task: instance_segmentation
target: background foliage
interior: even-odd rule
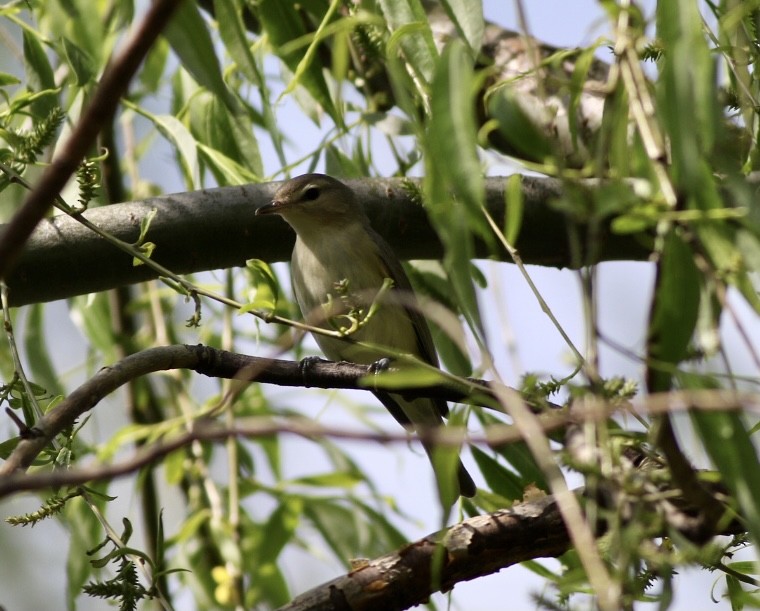
[[[751,179],[757,162],[757,30],[760,11],[753,2],[661,1],[647,14],[624,2],[602,2],[610,36],[569,54],[518,37],[529,71],[507,78],[481,42],[490,40],[478,0],[444,1],[435,19],[428,4],[413,0],[343,1],[219,0],[182,3],[63,198],[71,206],[102,206],[162,193],[167,185],[144,178],[150,165],[179,177],[185,190],[268,181],[315,169],[343,177],[424,175],[420,198],[446,250],[443,259],[410,268],[417,287],[457,314],[457,329],[436,332],[443,363],[453,375],[505,378],[491,358],[503,341],[480,304],[498,289],[473,259],[474,239],[486,241],[494,259],[504,259],[519,233],[523,212],[518,179],[508,183],[506,218],[493,223],[484,210],[484,175],[501,172],[509,164],[561,180],[564,196],[553,204],[564,212],[582,297],[582,336],[577,348],[567,339],[571,370],[530,372],[521,380],[526,392],[579,402],[596,399],[618,408],[638,392],[640,413],[580,427],[585,452],[538,434],[519,444],[470,449],[480,473],[481,494],[455,509],[463,516],[491,511],[523,499],[527,489],[557,494],[565,485],[558,464],[612,503],[588,499],[586,510],[607,520],[609,530],[597,547],[566,553],[556,565],[527,564],[549,585],[540,604],[571,607],[601,583],[614,586],[598,603],[613,609],[650,599],[667,609],[677,584],[673,574],[692,564],[723,572],[716,596],[727,596],[732,606],[755,605],[755,562],[732,562],[733,552],[760,537],[760,467],[753,442],[758,375],[756,274],[760,265],[760,219]],[[293,598],[296,567],[304,553],[339,561],[348,571],[351,558],[379,556],[409,541],[403,505],[383,492],[358,454],[326,438],[290,444],[271,436],[216,444],[195,442],[121,484],[95,483],[46,508],[67,531],[67,604],[73,608],[86,595],[117,598],[125,609],[147,594],[166,607],[278,607]],[[6,311],[24,360],[20,364],[3,343],[1,400],[29,426],[96,369],[149,346],[188,342],[259,354],[306,354],[286,327],[256,323],[217,301],[203,300],[201,326],[185,328],[194,311],[171,286],[153,282],[75,298],[54,306],[58,317],[66,311],[87,343],[80,355],[65,350],[69,341],[52,331],[49,305]],[[10,180],[18,174],[31,185],[79,118],[112,54],[145,9],[126,0],[10,2],[0,8],[3,37],[0,116],[1,214],[9,219],[24,201],[25,187]],[[91,459],[113,460],[210,415],[229,424],[250,417],[337,419],[303,407],[309,391],[275,393],[175,371],[137,380],[97,415],[58,438],[33,469],[67,468]],[[637,233],[651,251],[655,285],[637,347],[623,348],[599,326],[597,235],[607,225],[619,233]],[[716,531],[724,523],[692,490],[698,475],[681,463],[683,439],[692,437],[717,469],[747,537],[707,542],[684,534],[654,502],[675,488]],[[285,270],[256,261],[245,268],[190,279],[227,297],[295,319]],[[341,393],[320,398],[356,426],[375,427],[381,410],[347,403]],[[612,373],[599,356],[610,347],[640,365],[641,387]],[[459,405],[453,419],[477,429],[513,420]],[[622,447],[636,447],[652,465],[666,461],[673,469],[629,469],[622,459]],[[739,336],[737,352],[748,356],[752,371],[736,373],[734,346],[724,341],[727,325]],[[140,524],[124,521],[127,510],[111,502],[115,489],[130,499]],[[283,123],[284,108],[312,124],[295,134]],[[672,433],[667,411],[697,407],[678,422],[682,442]],[[13,450],[17,429],[10,420],[4,425],[3,457]],[[675,402],[653,393],[715,390]],[[443,526],[452,517],[430,497],[424,500]],[[610,71],[594,63],[594,54],[612,48]],[[532,419],[508,408],[520,432],[535,424]],[[598,115],[588,115],[582,106],[593,96],[601,101]],[[454,27],[444,37],[435,28],[443,14]],[[133,247],[149,257],[156,247],[146,239]],[[537,117],[526,98],[544,103],[547,115]],[[382,447],[365,450],[379,461],[388,460]],[[287,452],[304,458],[293,470]]]

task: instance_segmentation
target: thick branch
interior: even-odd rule
[[[279,611],[334,611],[338,609],[353,609],[365,611],[387,611],[407,608],[424,603],[433,592],[451,590],[456,583],[487,575],[526,560],[560,555],[570,548],[569,538],[553,497],[547,496],[538,500],[517,505],[511,508],[468,519],[442,533],[435,533],[408,545],[401,549],[371,561],[367,564],[301,595]],[[432,571],[437,556],[442,550],[439,574]],[[431,585],[440,582],[440,589]]]
[[[256,217],[255,210],[270,200],[277,183],[203,190],[159,197],[94,209],[83,214],[92,222],[125,242],[132,243],[138,239],[141,222],[154,208],[157,212],[146,238],[157,244],[153,257],[159,263],[179,274],[239,266],[251,257],[271,261],[288,261],[295,235],[280,218]],[[8,281],[11,305],[15,306],[64,298],[155,278],[155,273],[144,266],[133,267],[131,258],[113,247],[69,217],[58,216],[41,222],[29,241]],[[365,179],[346,182],[357,192],[375,226],[402,259],[433,259],[442,257],[443,250],[421,206],[414,202],[402,179]],[[593,261],[572,259],[567,229],[573,220],[551,206],[563,194],[559,181],[546,178],[523,177],[524,216],[517,247],[526,263],[560,267],[576,267]],[[643,260],[649,255],[647,235],[619,236],[602,227],[598,234],[598,260]],[[505,178],[487,179],[486,205],[492,215],[503,227]],[[491,253],[481,243],[478,247],[478,256],[497,256],[507,260],[506,252]],[[6,227],[0,226],[0,237]]]
[[[468,519],[444,531],[429,535],[394,552],[370,561],[342,576],[321,585],[297,597],[278,611],[335,611],[339,609],[370,611],[402,610],[426,602],[430,595],[438,591],[446,592],[458,583],[494,573],[523,561],[544,557],[556,557],[571,548],[570,540],[554,497],[544,496],[506,509]],[[734,519],[717,534],[733,534],[744,531],[742,525]],[[684,514],[672,511],[668,518],[680,519]],[[668,528],[663,521],[662,536],[668,534]],[[436,573],[434,568],[440,559],[440,570]]]

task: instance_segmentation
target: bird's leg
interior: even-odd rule
[[[388,371],[394,359],[388,357],[384,357],[375,361],[368,366],[368,373],[374,375]]]
[[[322,362],[330,362],[318,356],[307,356],[299,361],[299,370],[305,387],[310,387],[311,372],[316,364]]]
[[[376,375],[385,372],[389,370],[394,359],[388,357],[384,357],[375,361],[368,366],[367,370],[368,374],[372,375]],[[376,392],[379,389],[375,388]]]

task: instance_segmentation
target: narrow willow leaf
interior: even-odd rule
[[[196,4],[191,2],[183,2],[177,9],[173,17],[164,31],[164,35],[179,58],[183,66],[198,83],[216,95],[232,110],[238,107],[237,101],[232,95],[223,79],[219,63],[213,43],[206,24]]]
[[[56,85],[53,71],[44,48],[36,36],[25,28],[23,34],[23,47],[27,81],[27,89],[32,92],[38,92],[55,89]],[[32,104],[32,110],[37,117],[44,117],[49,115],[58,102],[51,96],[43,96],[36,99]]]
[[[504,234],[510,245],[515,245],[521,228],[524,209],[522,185],[522,177],[518,174],[513,174],[507,179],[504,193],[505,197],[505,225]]]
[[[275,562],[287,544],[291,542],[301,521],[304,507],[302,499],[295,497],[289,497],[284,499],[269,517],[264,529],[266,536],[262,538],[259,558],[261,562]]]
[[[496,449],[497,453],[502,456],[518,475],[523,485],[523,493],[526,485],[533,484],[540,489],[547,492],[549,491],[549,487],[543,472],[536,462],[532,454],[524,442],[520,442],[502,446]],[[503,424],[503,422],[487,413],[481,413],[477,415],[485,427],[499,424]]]
[[[490,241],[493,237],[482,215],[484,196],[484,182],[477,151],[477,134],[474,113],[475,80],[470,59],[462,42],[455,40],[445,48],[437,64],[432,88],[431,113],[425,145],[425,160],[426,174],[424,185],[430,218],[447,249],[443,263],[456,294],[459,306],[472,328],[480,335],[481,321],[471,270],[470,262],[473,257],[473,231]]]
[[[67,38],[63,37],[62,41],[66,59],[76,77],[76,85],[81,87],[91,82],[95,76],[92,60],[84,50],[80,48]]]
[[[520,103],[516,94],[507,87],[502,87],[490,95],[488,101],[489,114],[497,121],[497,127],[501,135],[518,154],[527,160],[542,163],[546,162],[552,154],[551,144],[544,135],[532,118],[527,114],[526,110]]]
[[[21,82],[17,77],[11,74],[3,72],[0,72],[0,86],[4,87],[17,84]]]
[[[745,236],[741,245],[742,250],[737,249],[738,237],[734,228],[726,223],[711,222],[696,224],[695,230],[714,267],[720,276],[725,278],[739,290],[748,303],[756,312],[760,313],[760,298],[748,272],[752,269],[752,259],[746,259],[742,253],[748,253],[752,258],[752,252],[748,248],[748,242]]]
[[[44,321],[45,304],[34,304],[28,307],[27,319],[24,331],[24,345],[32,379],[44,387],[49,394],[58,395],[65,395],[64,390],[59,381],[59,377],[50,358],[50,348],[47,343],[48,336],[45,332]]]
[[[736,412],[704,411],[695,410],[691,412],[692,423],[698,431],[701,439],[711,458],[720,472],[723,481],[730,489],[739,506],[739,513],[743,518],[756,545],[760,542],[760,464],[755,448],[740,414]]]
[[[219,32],[227,50],[240,71],[254,84],[260,85],[262,79],[250,47],[242,17],[243,5],[241,0],[214,0],[214,12],[219,28]]]
[[[700,197],[700,174],[704,169],[704,160],[714,145],[720,115],[717,99],[715,64],[705,38],[703,21],[697,3],[692,0],[674,0],[657,4],[657,30],[658,36],[667,50],[658,82],[658,110],[663,116],[662,124],[669,134],[670,155],[676,180],[681,189]]]
[[[446,184],[454,195],[462,201],[470,211],[480,217],[480,211],[484,198],[484,179],[477,151],[477,128],[475,118],[475,96],[476,84],[471,60],[467,54],[463,42],[455,40],[445,48],[437,65],[432,89],[431,116],[429,131],[430,147],[426,153],[435,155],[431,162],[441,164],[438,172],[447,174]],[[485,232],[491,233],[484,227]]]
[[[425,84],[430,83],[433,77],[438,54],[426,14],[419,0],[379,0],[380,7],[391,31],[398,37],[398,43],[402,50],[407,65],[418,78]]]
[[[294,485],[300,485],[325,488],[324,487],[332,488],[335,487],[349,489],[354,487],[365,480],[361,477],[357,477],[353,474],[349,473],[335,472],[331,473],[301,477],[288,482]]]
[[[364,529],[372,526],[359,524],[360,520],[360,514],[330,499],[322,499],[314,497],[309,499],[304,508],[304,515],[316,529],[339,560],[348,566],[348,560],[357,556],[357,551],[361,552],[363,548],[361,537]]]
[[[485,479],[489,489],[493,492],[511,500],[518,500],[522,499],[524,493],[525,483],[518,478],[513,472],[493,458],[473,445],[470,450],[479,468]]]
[[[163,136],[171,143],[177,152],[188,188],[192,189],[200,187],[200,169],[198,159],[197,141],[181,121],[170,115],[156,115],[143,108],[125,101],[126,105],[152,122]]]
[[[254,173],[234,160],[228,157],[219,151],[199,143],[198,150],[210,170],[213,174],[220,186],[229,185],[240,185],[259,182],[260,176]]]
[[[659,267],[649,325],[648,354],[651,359],[664,363],[676,365],[686,357],[689,344],[694,332],[698,316],[700,297],[700,275],[694,262],[691,250],[675,232],[670,232],[666,238]],[[650,392],[670,390],[670,372],[662,371],[651,365],[648,374]]]
[[[472,57],[476,57],[481,51],[482,40],[485,27],[483,13],[482,0],[442,0],[441,4],[459,33],[467,43]]]
[[[276,277],[270,267],[266,262],[256,259],[246,260],[246,271],[248,276],[250,288],[249,291],[249,301],[241,310],[242,313],[254,310],[262,310],[273,311],[276,309],[279,295],[279,286]]]
[[[368,375],[360,379],[360,385],[367,388],[374,388],[390,390],[397,390],[407,388],[431,386],[445,382],[445,378],[441,373],[425,368],[414,368],[405,365],[402,369],[385,371]]]
[[[166,40],[162,38],[158,38],[150,50],[138,75],[139,81],[142,86],[147,92],[154,93],[158,90],[162,82],[164,71],[166,67],[170,46]]]
[[[303,20],[292,3],[279,0],[261,0],[258,4],[258,15],[275,52],[292,72],[296,72],[302,57],[302,50],[288,52],[284,52],[280,49],[286,44],[309,34],[304,25]],[[298,84],[302,85],[309,93],[336,122],[339,117],[319,63],[311,63],[299,75]]]
[[[578,146],[579,127],[578,123],[580,104],[585,94],[584,87],[587,80],[589,72],[594,62],[598,48],[603,43],[599,40],[597,43],[586,48],[573,57],[573,70],[570,82],[570,101],[568,109],[568,123],[573,145],[577,150]]]
[[[231,112],[224,104],[219,102],[218,98],[212,97],[201,107],[204,137],[198,137],[203,143],[225,155],[239,165],[247,169],[247,173],[254,175],[247,182],[259,182],[263,171],[263,163],[251,120],[248,115],[242,112]]]

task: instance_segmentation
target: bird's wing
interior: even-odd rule
[[[439,362],[428,323],[416,305],[416,301],[411,283],[399,260],[393,255],[383,238],[372,229],[368,228],[374,235],[375,243],[385,245],[389,252],[385,252],[383,248],[378,247],[378,254],[385,276],[394,280],[394,291],[398,291],[403,294],[403,307],[413,324],[418,352],[415,356],[428,363],[437,367]],[[449,412],[447,403],[442,400],[433,400],[440,415],[446,417]],[[390,407],[386,404],[390,412],[403,424]],[[385,405],[383,398],[379,397]]]
[[[438,359],[430,330],[426,320],[416,305],[413,289],[407,275],[398,259],[389,252],[384,252],[382,248],[378,248],[378,254],[385,276],[394,280],[394,290],[400,292],[403,296],[402,304],[414,327],[419,351],[417,356],[426,362],[433,365],[438,366]],[[379,244],[384,244],[390,251],[390,248],[378,233],[374,237]]]

